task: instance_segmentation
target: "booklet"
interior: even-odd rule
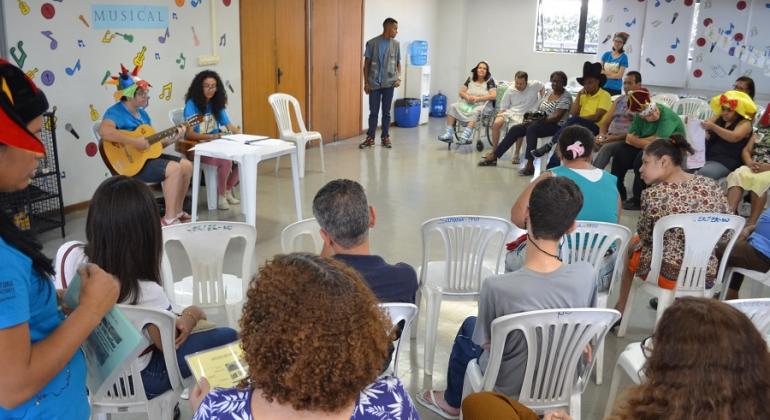
[[[124,361],[128,359],[136,359],[149,343],[118,307],[114,306],[106,315],[81,346],[88,366],[88,388],[93,395],[103,395],[112,385],[122,370],[116,369]],[[76,274],[70,282],[62,300],[63,304],[70,308],[76,308],[79,304],[81,281],[80,275]]]
[[[265,136],[254,135],[242,134],[228,134],[221,137],[223,139],[236,142],[247,144],[251,144],[251,143],[269,139],[269,137]]]
[[[243,352],[240,341],[236,341],[222,346],[216,347],[188,355],[185,358],[197,382],[204,376],[213,388],[230,388],[234,387],[243,379],[247,377],[248,373],[248,369],[243,357]]]

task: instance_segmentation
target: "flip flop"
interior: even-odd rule
[[[180,222],[185,223],[189,222],[192,220],[192,216],[187,213],[188,212],[183,211],[176,215]]]
[[[518,155],[512,159],[512,164],[516,165],[520,164],[520,159]]]
[[[429,392],[430,398],[430,402],[424,398],[425,389],[419,392],[416,397],[417,401],[426,408],[442,417],[443,418],[452,420],[453,419],[459,419],[459,414],[458,416],[454,416],[448,413],[441,408],[435,400],[434,391],[432,388]]]

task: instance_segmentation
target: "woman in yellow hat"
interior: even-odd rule
[[[703,128],[706,129],[706,164],[696,173],[717,180],[725,177],[742,165],[741,153],[748,143],[753,131],[752,122],[757,109],[755,104],[748,95],[742,92],[731,90],[712,98],[710,104],[715,115],[702,123]]]

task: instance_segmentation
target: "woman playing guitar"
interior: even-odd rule
[[[121,73],[108,82],[117,85],[117,91],[114,96],[118,102],[106,110],[98,133],[103,141],[131,146],[140,151],[148,149],[150,144],[145,136],[130,136],[120,130],[132,131],[143,125],[151,126],[151,119],[144,109],[148,104],[150,83],[138,77],[139,67],[135,67],[131,73],[121,64]],[[152,183],[161,182],[165,201],[165,214],[161,221],[164,226],[192,220],[190,215],[183,211],[182,204],[190,183],[192,172],[192,165],[189,160],[163,153],[160,157],[148,160],[135,177],[145,182]],[[164,146],[177,140],[186,130],[181,125],[174,135],[163,140]]]
[[[200,125],[193,127],[188,127],[186,131],[186,140],[177,143],[177,151],[184,153],[188,152],[189,148],[202,141],[208,141],[220,138],[222,134],[219,126],[225,126],[230,133],[240,132],[238,128],[230,120],[225,109],[227,102],[227,95],[220,78],[216,72],[209,70],[204,70],[197,74],[193,80],[185,96],[185,102],[184,115],[185,119],[198,115],[203,116],[204,120]],[[238,204],[239,200],[233,196],[232,189],[239,179],[237,167],[230,160],[207,157],[201,157],[201,163],[217,166],[217,178],[218,208],[222,210],[229,210],[229,204]],[[188,159],[192,158],[188,155]]]

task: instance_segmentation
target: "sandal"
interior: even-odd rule
[[[184,210],[176,215],[176,218],[182,223],[186,223],[191,221],[192,220],[192,216],[186,212]]]
[[[518,154],[512,159],[512,164],[516,165],[520,164],[520,158]]]
[[[164,227],[169,226],[176,225],[181,223],[179,218],[177,217],[174,218],[169,221],[165,217],[161,217],[161,226]]]
[[[497,160],[492,160],[482,159],[478,164],[478,166],[483,167],[492,166],[496,166],[497,164]]]
[[[435,399],[434,389],[429,390],[430,401],[425,399],[424,395],[426,391],[421,391],[416,397],[418,403],[419,403],[431,411],[446,419],[459,419],[459,415],[452,415],[443,410],[438,404]]]

